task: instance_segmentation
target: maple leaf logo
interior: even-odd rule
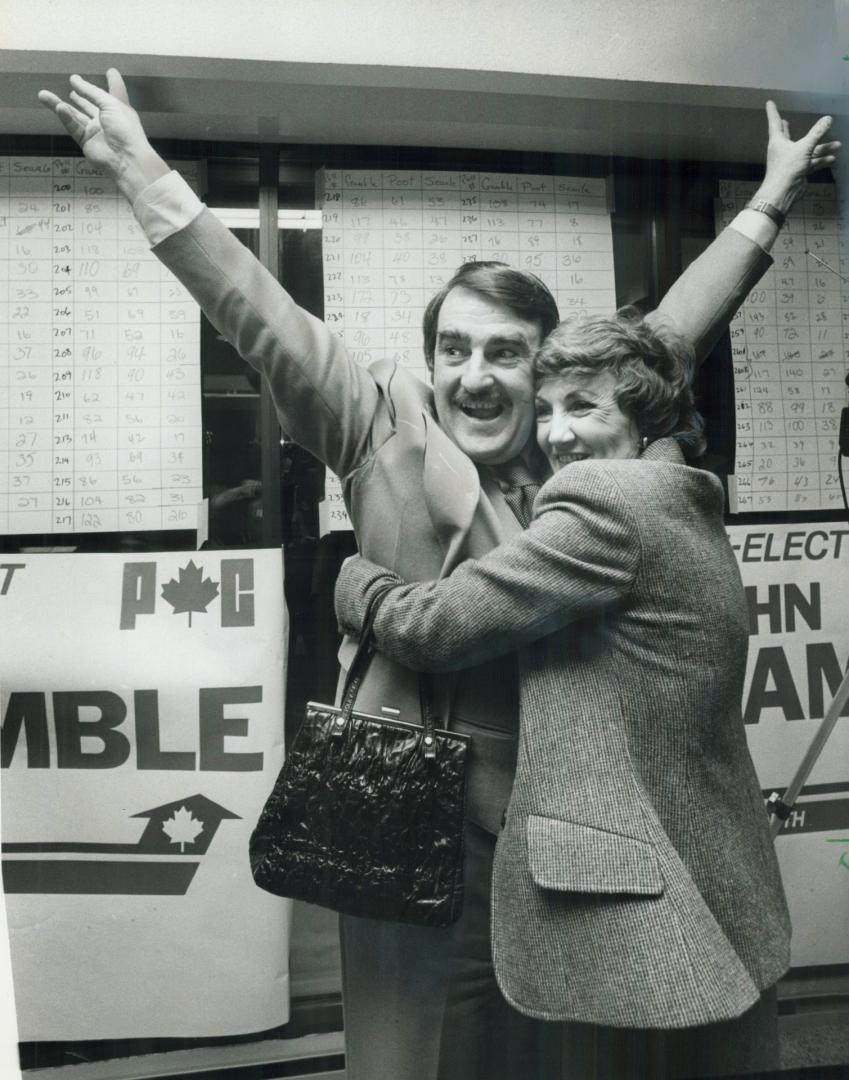
[[[187,612],[189,616],[189,628],[192,624],[192,612],[206,613],[207,606],[219,593],[218,585],[209,578],[203,578],[203,568],[198,568],[191,559],[186,567],[178,569],[178,580],[172,579],[162,587],[161,594],[173,608],[173,614]]]
[[[170,839],[171,843],[179,843],[181,853],[185,852],[185,843],[192,844],[204,828],[203,822],[193,816],[192,812],[182,805],[171,817],[163,822],[162,829]]]

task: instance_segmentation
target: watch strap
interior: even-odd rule
[[[779,228],[783,226],[786,220],[786,214],[780,210],[774,205],[763,199],[757,198],[753,198],[744,207],[764,214],[774,221]]]

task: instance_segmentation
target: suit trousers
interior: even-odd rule
[[[465,840],[465,897],[462,917],[448,929],[436,929],[340,915],[340,923],[347,1080],[550,1080],[559,1076],[561,1025],[531,1020],[511,1008],[502,997],[494,978],[490,942],[490,890],[495,837],[467,821]]]

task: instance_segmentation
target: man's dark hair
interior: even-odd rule
[[[541,343],[559,322],[559,312],[554,298],[546,285],[536,275],[516,269],[500,262],[486,261],[464,263],[448,282],[429,302],[423,317],[424,351],[428,369],[433,370],[439,312],[448,292],[457,287],[463,287],[477,293],[484,298],[507,307],[524,320],[538,325]]]

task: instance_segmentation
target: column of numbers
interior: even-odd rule
[[[162,482],[161,469],[161,390],[163,379],[161,343],[160,265],[145,258],[142,248],[144,239],[132,217],[123,205],[119,207],[117,223],[119,304],[118,309],[118,406],[117,427],[119,518],[128,528],[158,528],[161,521]]]
[[[160,341],[161,380],[160,399],[161,432],[160,439],[161,464],[162,522],[163,528],[189,528],[193,526],[196,506],[201,496],[202,456],[202,429],[199,410],[194,406],[200,395],[200,369],[196,359],[200,348],[200,327],[194,302],[188,291],[160,264],[160,300],[161,304]]]
[[[185,290],[160,266],[117,188],[84,159],[70,158],[0,158],[0,240],[3,244],[0,283],[5,362],[0,368],[1,518],[2,531],[14,533],[61,533],[193,527],[201,491],[201,446],[198,309]]]
[[[365,172],[360,175],[344,174],[342,194],[343,262],[343,306],[344,315],[343,340],[359,364],[367,364],[382,357],[385,346],[385,300],[383,288],[383,267],[385,259],[392,259],[392,252],[410,252],[410,239],[403,205],[399,208],[395,228],[385,237],[380,226],[383,197],[379,172]]]
[[[781,359],[784,343],[779,340],[783,332],[781,295],[776,288],[775,272],[772,268],[747,296],[742,309],[745,347],[748,363],[746,378],[753,437],[751,470],[750,507],[761,512],[786,509],[788,488],[786,423],[792,407],[799,406],[787,400]],[[737,208],[741,209],[750,193],[746,188],[737,188]]]
[[[52,229],[52,158],[14,158],[10,160],[9,201],[9,297],[8,322],[10,353],[9,381],[10,389],[9,420],[9,530],[13,532],[51,532],[52,525],[53,433],[52,429],[53,387],[71,382],[70,368],[64,366],[68,327],[54,327],[52,321],[54,265],[59,280],[67,265],[61,258],[63,244],[54,245]]]
[[[117,454],[115,439],[118,409],[118,310],[117,209],[119,198],[116,188],[84,160],[74,161],[75,225],[74,260],[74,287],[76,303],[74,381],[77,407],[73,450],[75,470],[74,501],[75,531],[114,531],[118,529]]]
[[[839,499],[835,466],[840,410],[845,400],[842,355],[843,338],[840,281],[836,273],[839,261],[838,226],[834,190],[830,185],[812,184],[793,208],[773,248],[774,266],[747,298],[731,325],[737,417],[736,466],[732,494],[732,510],[803,510],[833,508]],[[722,181],[716,226],[724,228],[755,191],[755,183]]]
[[[459,260],[459,230],[455,240],[448,225],[459,227],[459,222],[450,221],[445,207],[451,201],[445,190],[429,188],[424,192],[422,173],[400,170],[396,172],[375,173],[372,177],[380,192],[373,223],[379,237],[377,244],[383,258],[370,277],[371,285],[380,301],[379,320],[376,326],[374,343],[381,357],[391,357],[400,365],[423,376],[424,362],[421,347],[420,325],[429,281],[442,280],[445,268],[451,258],[450,249],[456,245]]]
[[[481,260],[491,259],[514,266],[520,266],[519,209],[516,175],[481,173],[480,178],[481,235]]]
[[[555,294],[562,318],[576,310],[605,315],[613,313],[616,306],[611,229],[605,183],[603,179],[556,177],[554,181],[556,243],[557,257],[557,290]]]
[[[829,271],[809,255],[808,276],[808,306],[810,321],[811,374],[813,389],[813,406],[816,431],[817,469],[819,480],[819,507],[836,510],[842,505],[837,470],[838,434],[841,411],[846,404],[846,387],[844,382],[842,297],[839,264],[840,260],[838,212],[835,189],[831,185],[814,184],[809,186],[802,200],[806,246],[809,252],[828,264],[835,272]]]
[[[539,276],[556,298],[558,289],[558,258],[554,186],[555,178],[548,176],[518,176],[517,181],[517,195],[519,242],[519,268]]]
[[[74,179],[69,159],[55,158],[52,163],[51,196],[53,255],[50,314],[53,338],[53,375],[51,424],[53,444],[52,477],[52,518],[50,532],[69,533],[74,530],[74,479],[75,423],[77,403],[75,322],[76,318],[76,233]]]

